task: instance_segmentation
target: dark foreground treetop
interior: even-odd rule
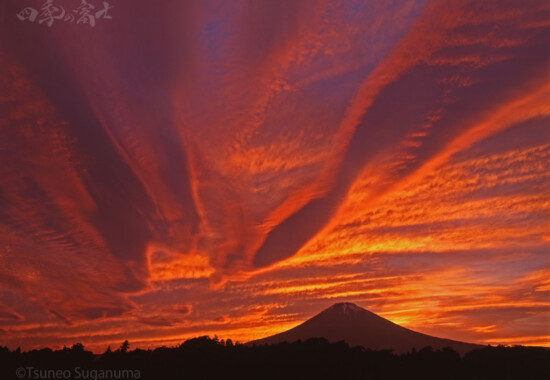
[[[130,349],[128,342],[124,342],[119,349],[112,351],[108,349],[103,355],[97,355],[85,350],[81,344],[55,351],[46,349],[23,352],[0,347],[0,379],[65,378],[95,379],[110,378],[165,380],[176,379],[386,379],[550,379],[550,351],[544,348],[522,347],[487,347],[474,350],[462,357],[450,347],[434,351],[429,347],[397,356],[389,350],[379,351],[366,350],[361,347],[351,347],[344,342],[330,343],[325,339],[318,338],[292,343],[283,343],[260,346],[248,346],[206,337],[200,337],[188,340],[176,347],[162,347],[152,350]],[[51,371],[62,370],[61,377]]]

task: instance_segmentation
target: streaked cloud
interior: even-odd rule
[[[0,62],[3,69],[0,97],[0,341],[11,346],[69,345],[78,340],[98,351],[125,339],[144,346],[171,344],[190,336],[210,333],[243,341],[287,329],[336,301],[352,301],[395,322],[434,335],[482,343],[549,344],[548,263],[550,214],[550,104],[547,2],[534,0],[528,5],[505,1],[386,1],[174,2],[153,5],[141,1],[117,5],[116,19],[90,30],[67,25],[46,29],[5,16],[1,22]],[[3,15],[16,14],[21,4],[12,0],[1,4]]]

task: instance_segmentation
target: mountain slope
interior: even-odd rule
[[[387,320],[352,303],[337,303],[303,323],[287,331],[272,336],[247,343],[259,345],[283,342],[292,342],[317,337],[325,338],[332,342],[344,340],[351,346],[361,345],[366,348],[379,350],[384,349],[392,349],[397,353],[409,352],[413,347],[418,350],[430,345],[434,349],[439,349],[445,347],[450,347],[462,354],[476,348],[483,347],[478,345],[434,337],[407,329]]]

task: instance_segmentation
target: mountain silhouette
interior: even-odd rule
[[[405,353],[410,351],[414,348],[418,350],[429,346],[435,349],[450,347],[462,355],[474,349],[484,347],[479,345],[435,337],[420,333],[400,326],[352,303],[337,303],[301,324],[287,331],[265,338],[249,342],[248,345],[260,345],[284,342],[294,342],[298,340],[306,340],[310,338],[325,338],[330,342],[345,341],[351,346],[362,346],[367,349],[378,350],[392,349],[396,353]]]

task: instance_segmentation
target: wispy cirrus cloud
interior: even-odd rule
[[[546,2],[533,0],[528,7],[512,1],[453,1],[364,2],[331,1],[268,3],[242,2],[183,2],[117,4],[117,17],[90,30],[66,23],[47,30],[8,16],[0,21],[2,80],[0,96],[0,318],[3,323],[0,338],[11,346],[64,345],[80,339],[96,349],[129,338],[146,346],[214,332],[244,340],[288,328],[336,300],[352,300],[399,323],[430,333],[462,340],[540,344],[548,341],[547,261],[549,206],[548,64]],[[3,2],[3,15],[20,11],[18,2]]]

